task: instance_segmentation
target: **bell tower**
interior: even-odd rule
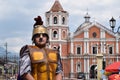
[[[68,38],[69,34],[68,36],[69,32],[68,21],[68,16],[69,16],[68,12],[64,10],[59,1],[60,0],[55,0],[54,4],[53,5],[50,10],[45,13],[46,20],[46,24],[48,31],[49,35],[50,45],[51,48],[56,48],[56,50],[59,46],[60,55],[64,55],[61,53],[66,53],[67,55],[67,52],[63,52],[65,48],[67,51],[67,42]]]

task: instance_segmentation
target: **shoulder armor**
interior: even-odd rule
[[[26,45],[24,46],[20,49],[20,56],[22,56],[22,55],[28,48],[28,46]]]

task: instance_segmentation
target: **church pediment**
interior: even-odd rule
[[[94,23],[89,23],[85,24],[85,23],[78,27],[76,31],[74,33],[74,38],[78,38],[79,37],[80,39],[81,35],[84,36],[84,32],[86,32],[86,30],[89,34],[89,38],[94,38],[92,37],[100,38],[100,34],[101,36],[100,32],[103,31],[105,32],[105,37],[110,38],[115,38],[116,37],[114,33],[112,32],[113,31],[104,26],[96,22],[92,22]],[[84,38],[84,37],[83,36],[83,38]]]

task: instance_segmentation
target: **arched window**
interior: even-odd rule
[[[54,17],[54,24],[57,24],[57,17]]]
[[[61,34],[63,34],[62,36],[65,40],[66,36],[66,32],[64,30],[63,33]]]
[[[95,46],[92,47],[93,54],[97,54],[97,47]]]
[[[80,55],[81,53],[81,47],[79,46],[77,46],[77,54]]]
[[[56,38],[58,38],[58,34],[57,31],[54,31],[53,33],[53,37]]]
[[[89,73],[90,77],[91,78],[97,78],[97,65],[92,65],[90,69],[90,75]]]
[[[65,17],[63,17],[62,20],[62,24],[65,24]]]
[[[77,71],[80,72],[81,72],[81,68],[80,64],[81,63],[77,64]]]
[[[109,48],[109,54],[113,54],[113,47],[111,45]]]

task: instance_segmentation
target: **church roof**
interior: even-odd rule
[[[55,2],[50,10],[50,11],[55,12],[64,11],[64,10],[61,5],[59,1],[57,0],[55,0]]]
[[[83,28],[88,26],[92,24],[92,22],[84,23],[86,22],[82,23],[76,30],[75,33],[82,29]]]

